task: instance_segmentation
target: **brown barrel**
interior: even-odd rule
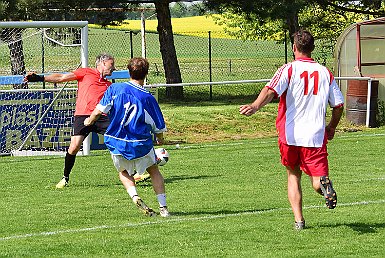
[[[347,120],[357,125],[366,125],[366,112],[367,108],[368,86],[368,81],[364,80],[349,80],[347,88],[346,107],[346,116]],[[377,101],[378,99],[378,88],[379,80],[372,80],[371,87],[370,111],[369,120],[369,127],[377,127],[377,122],[376,118],[378,107]]]

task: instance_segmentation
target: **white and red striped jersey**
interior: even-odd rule
[[[280,141],[289,145],[308,147],[321,147],[325,136],[325,122],[326,112],[328,104],[332,107],[338,107],[344,104],[343,96],[331,72],[325,67],[316,62],[310,58],[302,58],[284,65],[278,69],[274,76],[266,86],[275,91],[277,96],[280,98],[276,123]]]

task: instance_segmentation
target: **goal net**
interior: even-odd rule
[[[23,82],[24,75],[29,72],[35,72],[39,74],[60,73],[73,71],[80,66],[87,67],[88,63],[88,21],[48,21],[46,22],[0,22],[0,53],[2,57],[0,61],[0,155],[42,155],[57,154],[66,150],[70,143],[71,131],[75,106],[77,86],[75,82],[57,85],[50,83],[27,83]],[[86,152],[90,151],[85,146]]]

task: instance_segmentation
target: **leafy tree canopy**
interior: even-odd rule
[[[340,34],[342,30],[346,28],[346,25],[356,21],[385,15],[384,0],[341,1],[317,0],[261,0],[257,1],[241,0],[205,0],[204,3],[208,8],[216,10],[224,16],[216,21],[219,23],[226,24],[229,28],[229,33],[244,39],[265,39],[282,40],[284,36],[284,30],[289,30],[290,35],[296,31],[299,27],[305,27],[312,31],[316,37],[328,38],[335,37]],[[235,31],[234,32],[234,28],[239,28]]]
[[[132,1],[113,1],[91,0],[0,0],[0,19],[4,21],[35,20],[87,20],[92,23],[96,23],[102,25],[102,26],[113,25],[122,21],[126,18],[126,13],[129,9],[134,8],[139,6],[139,4],[133,4]]]
[[[283,41],[285,36],[285,30],[287,26],[283,20],[267,18],[261,21],[255,14],[237,14],[230,12],[225,12],[220,16],[213,16],[216,23],[225,26],[225,30],[228,34],[244,40],[266,40]],[[329,6],[325,9],[318,5],[305,7],[299,14],[299,26],[310,30],[316,38],[323,38],[336,39],[343,31],[346,27],[353,23],[370,18],[374,18],[377,16],[348,12],[337,12],[333,7]]]

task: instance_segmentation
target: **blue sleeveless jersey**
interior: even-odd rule
[[[109,115],[110,120],[110,124],[104,136],[105,144],[112,154],[123,155],[126,159],[130,160],[142,157],[149,153],[153,147],[153,134],[165,132],[166,128],[163,115],[155,98],[145,89],[141,86],[132,82],[127,82],[123,83],[114,83],[108,88],[99,104],[97,105],[97,109]]]

